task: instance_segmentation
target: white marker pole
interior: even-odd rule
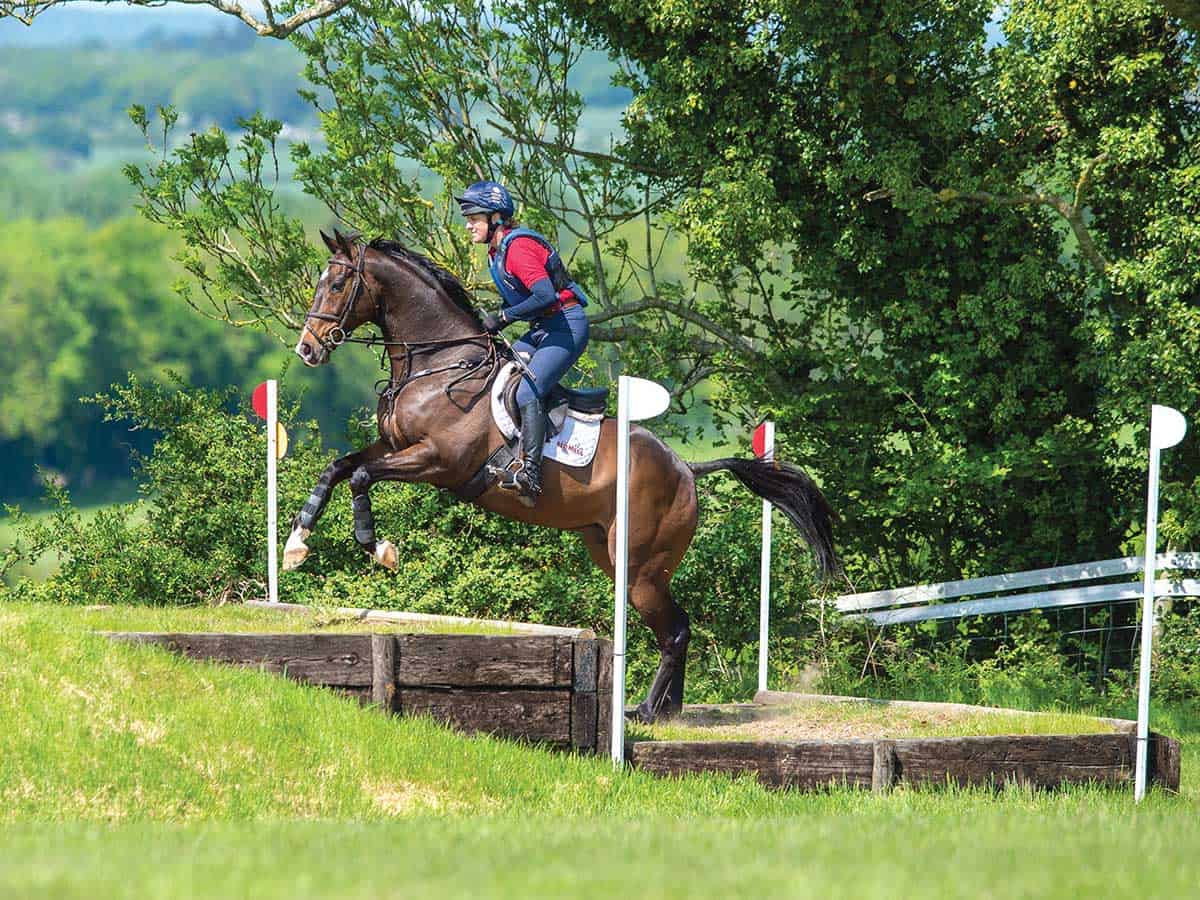
[[[277,380],[268,380],[266,384],[267,428],[267,502],[268,560],[268,602],[278,603],[277,558],[277,432],[278,428],[277,407]]]
[[[1155,596],[1154,590],[1157,534],[1160,451],[1178,444],[1186,434],[1186,422],[1181,413],[1169,407],[1154,405],[1152,409],[1150,438],[1149,471],[1141,628],[1141,639],[1135,779],[1135,802],[1140,802],[1145,796],[1147,773],[1149,701]]]
[[[615,766],[622,767],[624,759],[624,725],[626,630],[628,587],[628,491],[629,467],[629,389],[627,376],[620,376],[618,380],[616,522],[616,554],[614,574],[615,592],[613,648],[611,754]]]
[[[770,574],[772,543],[771,524],[772,505],[764,499],[762,506],[762,547],[760,577],[760,612],[758,686],[758,691],[766,691],[768,687],[768,648],[770,601]],[[764,423],[764,451],[761,457],[767,461],[773,460],[775,437],[774,423],[769,421]]]
[[[626,626],[628,594],[628,504],[629,482],[629,422],[651,418],[665,412],[671,400],[666,389],[654,382],[627,376],[620,376],[618,382],[616,544],[614,580],[615,584],[613,646],[611,753],[615,767],[622,767],[624,760]]]

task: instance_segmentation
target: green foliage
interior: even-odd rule
[[[200,320],[172,303],[163,283],[169,275],[160,262],[167,242],[163,233],[129,218],[92,230],[76,220],[8,223],[0,256],[0,328],[19,339],[10,342],[6,365],[0,377],[0,452],[11,475],[4,490],[7,497],[26,495],[33,485],[24,483],[33,461],[86,481],[124,475],[127,464],[124,435],[104,425],[94,411],[80,405],[76,398],[121,378],[130,370],[151,378],[170,368],[199,383],[220,384],[241,360],[266,354],[270,348],[259,335],[225,336],[215,324]]]
[[[41,220],[76,216],[96,227],[111,219],[128,217],[134,195],[126,179],[109,167],[102,165],[65,167],[35,150],[0,153],[0,209],[20,212],[22,218]]]
[[[635,164],[678,172],[682,182],[671,218],[690,239],[693,262],[713,277],[746,269],[786,235],[794,269],[787,281],[764,284],[765,313],[753,324],[761,348],[746,373],[721,377],[712,400],[727,417],[774,414],[788,455],[814,467],[845,522],[840,538],[863,589],[1113,555],[1139,518],[1147,409],[1152,400],[1200,413],[1194,367],[1197,332],[1194,238],[1197,108],[1195,36],[1155,5],[1133,0],[1007,4],[1001,12],[1004,41],[989,48],[985,26],[996,8],[989,3],[806,4],[783,0],[733,7],[707,0],[663,3],[565,1],[596,39],[631,59],[628,151]],[[1171,459],[1172,541],[1197,535],[1197,456],[1179,453]],[[1134,441],[1118,437],[1132,423]]]
[[[279,179],[278,140],[283,123],[257,115],[238,121],[243,133],[234,142],[216,125],[200,134],[193,132],[185,144],[168,153],[167,138],[180,119],[176,108],[159,106],[153,122],[143,106],[136,104],[129,108],[129,117],[150,144],[161,140],[161,154],[144,169],[131,163],[123,171],[142,198],[142,213],[151,221],[166,225],[180,236],[184,248],[174,257],[193,278],[176,282],[175,290],[188,304],[232,325],[260,324],[282,326],[290,333],[298,328],[311,297],[323,254],[307,244],[303,221],[288,213],[268,185],[270,178]],[[220,296],[213,296],[214,285],[219,286]],[[195,297],[196,286],[204,297]]]
[[[77,603],[189,604],[265,594],[265,439],[260,423],[230,409],[238,392],[154,384],[131,376],[128,384],[96,399],[109,418],[157,436],[151,452],[138,459],[139,504],[109,508],[85,522],[60,486],[47,488],[56,513],[48,519],[16,515],[17,540],[2,569],[53,550],[63,558],[59,573],[44,583],[18,582],[13,594]],[[400,572],[393,574],[376,565],[354,542],[348,488],[341,486],[309,541],[312,553],[301,570],[281,574],[281,595],[290,602],[417,611],[580,626],[611,633],[612,585],[591,562],[578,536],[509,521],[423,485],[381,484],[371,492],[377,532],[400,550]],[[689,695],[698,700],[731,699],[753,692],[756,676],[759,502],[741,489],[710,478],[701,483],[701,526],[672,587],[692,618],[693,642]],[[812,564],[798,536],[784,528],[776,541],[776,624],[772,638],[781,659],[795,659],[813,632],[807,601],[812,594]],[[279,465],[281,523],[303,504],[331,454],[322,449],[316,427],[293,424],[297,406],[293,400],[280,414],[293,436],[292,451]],[[631,627],[631,691],[646,685],[659,660],[650,630]]]
[[[16,520],[19,543],[9,552],[8,567],[23,557],[32,559],[52,548],[63,560],[58,574],[41,586],[22,582],[16,590],[70,603],[117,602],[140,604],[183,604],[216,600],[247,591],[263,570],[265,555],[259,522],[265,507],[265,439],[246,415],[232,415],[225,410],[236,395],[236,389],[181,391],[142,382],[132,375],[127,385],[97,399],[109,419],[130,420],[134,428],[161,434],[151,454],[140,461],[138,473],[143,498],[138,504],[111,507],[86,523],[72,507],[66,490],[50,486],[49,492],[58,509],[50,520]],[[315,468],[317,447],[299,442],[292,464]]]
[[[1156,700],[1194,702],[1200,695],[1200,604],[1193,602],[1175,601],[1175,606],[1155,621],[1159,632],[1156,637],[1152,675],[1152,690]],[[1136,683],[1131,675],[1123,686],[1127,696],[1136,697]]]
[[[1105,612],[1094,612],[1089,625],[1097,629],[1091,643],[1066,635],[1040,610],[1009,617],[1001,634],[995,616],[881,629],[845,622],[818,648],[821,667],[816,679],[823,691],[857,696],[944,701],[1027,709],[1133,708],[1137,704],[1137,653],[1124,655],[1099,668],[1092,657],[1102,651],[1099,642],[1119,640],[1100,632]],[[1180,600],[1181,606],[1160,617],[1154,650],[1153,696],[1168,702],[1193,702],[1200,697],[1200,603]]]
[[[128,478],[129,448],[148,450],[144,434],[103,420],[98,407],[80,403],[78,398],[133,373],[143,380],[159,379],[169,370],[191,383],[209,387],[235,386],[247,391],[263,378],[276,376],[291,356],[287,348],[263,334],[247,329],[234,330],[194,313],[174,300],[169,284],[183,274],[167,258],[178,245],[162,230],[137,219],[125,218],[93,228],[75,219],[8,222],[0,255],[0,328],[21,339],[10,341],[6,365],[0,373],[0,463],[6,472],[2,496],[9,501],[36,494],[35,466],[85,493],[110,480]],[[346,442],[342,427],[350,411],[374,399],[371,389],[377,367],[373,354],[349,352],[305,385],[305,414],[319,418],[334,445]]]

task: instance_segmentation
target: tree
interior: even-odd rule
[[[617,147],[586,147],[581,127],[584,101],[569,79],[584,51],[575,26],[551,8],[524,0],[510,3],[359,3],[290,39],[307,57],[308,99],[320,112],[325,147],[297,144],[292,151],[297,181],[338,218],[367,233],[399,236],[483,292],[492,291],[466,238],[451,194],[472,181],[494,177],[510,185],[520,202],[520,218],[570,247],[569,267],[590,293],[593,345],[614,344],[625,363],[669,381],[681,406],[723,354],[750,366],[758,351],[750,336],[751,302],[744,300],[719,314],[708,309],[717,296],[730,301],[735,280],[723,271],[717,281],[699,269],[692,278],[666,278],[658,263],[676,236],[660,212],[670,207],[679,179],[667,170],[630,165]],[[180,232],[188,248],[182,259],[196,283],[185,295],[196,307],[236,324],[261,323],[290,334],[298,327],[324,256],[305,242],[302,224],[282,213],[275,185],[279,123],[252,116],[236,140],[216,128],[173,144],[176,113],[164,108],[156,120],[139,107],[132,112],[158,154],[150,166],[126,170],[141,192],[145,215]],[[598,350],[592,358],[602,363],[616,358]],[[766,268],[755,260],[758,278]]]
[[[467,279],[476,271],[448,198],[456,185],[491,175],[514,186],[527,222],[577,239],[572,266],[594,297],[594,341],[611,344],[625,363],[670,381],[680,402],[707,376],[718,414],[737,422],[770,413],[780,420],[786,450],[819,471],[846,521],[842,534],[866,578],[891,583],[1110,554],[1136,516],[1145,406],[1153,399],[1196,411],[1200,403],[1190,363],[1200,339],[1194,300],[1196,83],[1195,37],[1160,6],[1134,0],[1016,2],[1003,8],[1003,43],[988,44],[989,2],[855,2],[832,7],[781,0],[538,4],[358,2],[289,35],[308,57],[307,77],[333,100],[320,108],[327,147],[294,150],[300,183],[341,218],[367,231],[399,235]],[[171,143],[172,111],[165,110],[159,158],[136,178],[147,214],[182,233],[201,294],[192,299],[223,318],[294,328],[320,262],[278,207],[269,183],[278,124],[252,117],[236,145],[219,130]],[[569,81],[586,39],[609,51],[631,96],[622,137],[600,147],[582,140],[583,98]],[[687,278],[662,278],[662,248],[683,241],[689,254]],[[1168,523],[1180,538],[1200,531],[1200,513]],[[1178,460],[1175,490],[1200,475],[1194,463]],[[1179,332],[1169,343],[1152,326],[1163,320]]]
[[[1197,82],[1194,36],[1154,5],[1126,0],[1009,4],[1003,20],[1004,43],[986,45],[991,3],[856,3],[832,7],[772,0],[732,8],[716,2],[594,4],[565,0],[594,36],[636,63],[628,125],[630,156],[636,163],[691,174],[695,183],[677,207],[681,228],[714,267],[731,246],[755,257],[771,240],[770,226],[790,236],[795,277],[786,296],[810,327],[814,340],[768,342],[765,352],[793,384],[776,402],[790,432],[827,476],[861,552],[882,557],[877,580],[892,584],[924,575],[1022,567],[1111,553],[1138,515],[1145,414],[1152,399],[1195,412],[1200,406],[1187,353],[1196,338],[1195,274],[1185,261],[1194,250],[1196,105],[1189,91]],[[729,380],[719,401],[730,408],[762,399],[754,380]],[[1177,488],[1195,479],[1196,465],[1178,461]],[[1175,325],[1171,338],[1149,326],[1155,319]]]

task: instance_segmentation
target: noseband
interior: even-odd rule
[[[330,263],[353,269],[354,281],[348,298],[339,315],[310,311],[305,316],[304,328],[328,353],[338,346],[346,342],[348,338],[345,328],[346,323],[363,290],[369,290],[366,285],[364,272],[366,248],[362,246],[356,262],[349,262],[331,258]],[[318,335],[309,325],[309,319],[317,319],[336,323],[324,337]]]

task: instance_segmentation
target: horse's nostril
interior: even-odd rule
[[[311,356],[312,350],[306,343],[300,342],[296,348],[296,353],[303,358],[307,358]]]

